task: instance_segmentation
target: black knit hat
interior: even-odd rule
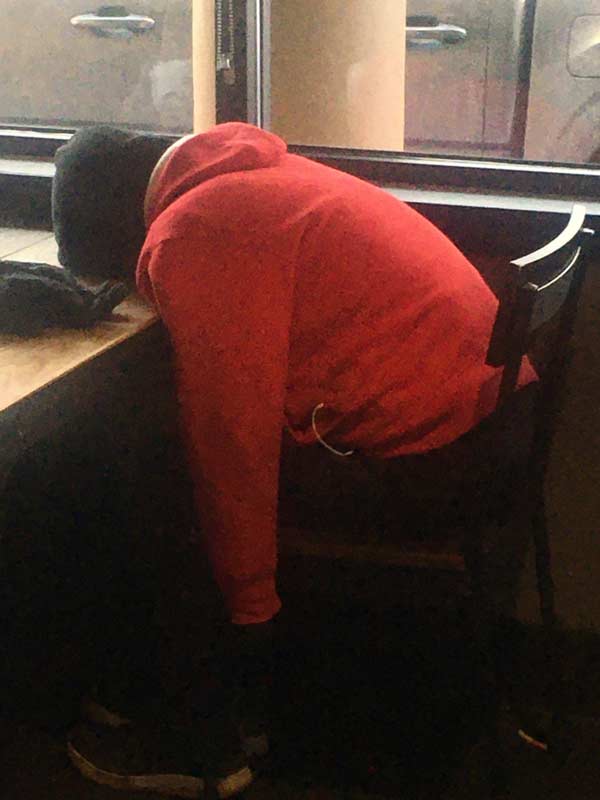
[[[54,232],[59,248],[58,256],[60,263],[75,275],[80,277],[131,279],[145,235],[143,212],[144,197],[150,174],[168,144],[156,136],[130,132],[109,126],[95,126],[79,130],[56,154],[56,172],[52,189],[52,213]]]

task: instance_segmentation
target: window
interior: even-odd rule
[[[88,123],[109,122],[125,126],[177,132],[189,130],[191,123],[191,5],[189,0],[134,0],[125,6],[95,4],[76,0],[5,0],[2,26],[3,80],[0,86],[0,113],[3,124],[42,125],[67,128]]]
[[[0,41],[3,79],[0,83],[0,122],[4,127],[68,129],[91,123],[106,123],[174,135],[190,132],[193,122],[192,41],[192,0],[128,0],[127,5],[103,5],[77,0],[4,0]],[[245,117],[245,0],[219,0],[216,5],[217,78],[221,118]]]
[[[217,120],[247,119],[282,134],[295,150],[382,184],[466,192],[590,199],[598,196],[600,136],[600,0],[376,0],[214,0],[215,15]],[[192,6],[212,9],[212,0],[131,0],[125,5],[91,5],[85,0],[4,0],[0,47],[4,76],[0,88],[0,156],[50,158],[74,128],[87,123],[104,122],[161,133],[172,139],[193,129]],[[26,196],[34,182],[42,215],[48,207],[48,175],[30,164],[22,167],[0,162],[0,184]]]
[[[338,146],[436,155],[579,164],[597,161],[600,148],[600,4],[599,0],[405,0],[303,0],[270,0],[265,20],[270,38],[270,87],[266,113],[273,127],[297,144]]]

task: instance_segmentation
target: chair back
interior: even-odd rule
[[[544,469],[553,426],[559,408],[561,391],[569,358],[573,329],[587,265],[586,254],[594,231],[585,227],[586,207],[577,203],[573,208],[567,225],[557,237],[536,251],[511,262],[506,284],[501,296],[485,363],[495,367],[502,366],[503,372],[498,397],[498,406],[503,405],[515,391],[523,357],[534,349],[540,349],[547,357],[541,365],[536,364],[540,380],[536,414],[536,433],[534,447],[539,468]]]
[[[498,402],[503,404],[515,390],[523,357],[542,339],[552,339],[551,356],[540,377],[543,384],[560,367],[563,371],[568,352],[582,286],[585,278],[587,246],[595,232],[584,226],[586,214],[585,206],[576,203],[573,207],[567,226],[557,237],[536,251],[511,262],[506,284],[501,296],[485,363],[497,367],[504,367]]]

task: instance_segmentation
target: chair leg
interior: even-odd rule
[[[555,607],[555,588],[551,568],[551,556],[544,495],[541,491],[535,502],[532,516],[533,538],[535,550],[535,560],[537,584],[540,603],[540,610],[542,623],[546,629],[553,629],[557,623]]]
[[[555,606],[555,587],[551,567],[551,551],[543,491],[540,491],[535,503],[532,520],[537,584],[540,604],[540,612],[543,629],[544,648],[549,677],[548,698],[549,710],[552,716],[551,728],[548,734],[549,751],[559,758],[564,757],[568,748],[568,733],[569,725],[567,712],[568,690],[565,679],[566,642],[564,633],[561,629]]]
[[[486,756],[490,792],[492,797],[502,796],[506,792],[508,781],[503,754],[500,731],[503,702],[502,680],[500,679],[495,650],[495,616],[487,584],[486,558],[481,537],[467,542],[464,548],[464,557],[469,579],[474,610],[474,636],[483,680],[490,696],[483,734]]]

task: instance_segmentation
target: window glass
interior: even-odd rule
[[[586,163],[600,161],[600,0],[346,0],[270,0],[265,23],[270,35],[266,105],[267,123],[292,143],[391,150],[426,154],[514,159],[550,163]]]
[[[264,24],[257,26],[265,49],[262,53],[261,121],[293,143],[489,159],[503,158],[548,163],[588,163],[600,160],[600,0],[397,0],[215,0],[217,52],[217,120],[247,119],[246,44],[252,52],[254,25],[246,32],[246,12],[261,9]],[[91,4],[84,0],[3,0],[0,51],[4,77],[0,83],[0,126],[72,128],[87,123],[103,122],[174,134],[192,130],[192,0],[131,0],[125,5]]]
[[[192,40],[191,17],[192,0],[127,0],[127,5],[92,3],[83,0],[3,0],[0,36],[0,60],[2,64],[2,80],[0,84],[0,124],[72,127],[82,124],[102,122],[166,132],[188,132],[192,125]]]

